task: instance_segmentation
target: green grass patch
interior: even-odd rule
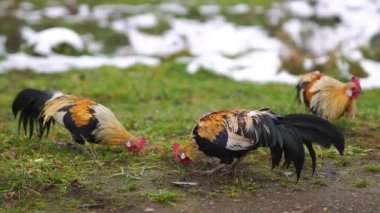
[[[327,182],[325,178],[315,178],[313,182],[314,185],[323,186],[327,186]]]
[[[368,165],[364,165],[364,170],[367,171],[377,173],[375,172],[380,172],[380,164],[366,164]]]
[[[177,199],[178,197],[178,193],[166,190],[159,190],[159,192],[157,193],[148,193],[148,198],[153,201],[156,202],[162,203],[163,204],[167,204],[174,205],[174,203]]]
[[[232,185],[228,183],[221,186],[221,187],[224,192],[230,197],[232,198],[236,198],[239,197],[239,196],[241,192],[241,188],[237,185]]]
[[[360,178],[356,178],[358,179],[354,179],[352,182],[352,184],[354,187],[361,188],[367,187],[369,184],[368,180]]]

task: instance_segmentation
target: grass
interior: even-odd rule
[[[322,178],[315,178],[315,181],[314,179],[313,184],[320,186],[327,186],[327,182],[326,179]]]
[[[360,178],[356,178],[358,179],[355,179],[352,181],[352,185],[355,187],[360,188],[367,187],[369,184],[368,180]]]
[[[241,191],[241,188],[235,184],[231,185],[230,183],[227,183],[221,186],[221,187],[224,192],[231,198],[236,198],[240,195]]]
[[[173,205],[175,200],[178,198],[178,194],[174,192],[163,190],[159,190],[159,192],[157,193],[148,193],[148,195],[149,199],[155,202],[158,202],[164,204],[168,204]]]
[[[367,171],[377,173],[375,172],[380,172],[380,164],[369,164],[364,166],[364,170]]]

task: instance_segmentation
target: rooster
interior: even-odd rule
[[[173,143],[173,150],[177,161],[185,165],[189,164],[193,161],[199,161],[209,157],[214,157],[220,159],[220,164],[216,167],[210,170],[198,172],[208,175],[224,168],[228,165],[231,165],[229,172],[234,174],[237,165],[249,151],[254,150],[260,147],[269,147],[271,152],[272,165],[272,169],[278,166],[284,153],[284,165],[288,167],[292,161],[295,167],[298,181],[304,164],[304,149],[303,145],[305,145],[309,151],[312,161],[313,174],[316,168],[316,155],[312,145],[312,141],[326,148],[334,145],[343,156],[345,141],[341,132],[326,120],[313,115],[301,114],[292,114],[285,116],[280,116],[267,109],[251,111],[242,109],[243,110],[229,110],[213,112],[206,115],[200,119],[193,129],[187,142],[182,147],[177,143]]]
[[[15,117],[19,114],[19,121],[18,130],[20,131],[22,125],[26,135],[29,130],[29,137],[32,137],[35,128],[40,138],[46,133],[46,136],[49,132],[50,126],[56,121],[65,127],[70,133],[74,141],[80,145],[84,145],[86,141],[92,143],[108,145],[119,145],[124,144],[129,152],[136,153],[140,151],[144,146],[145,141],[144,137],[137,138],[127,131],[108,108],[102,105],[83,97],[70,95],[66,95],[60,92],[46,92],[33,89],[25,89],[18,93],[12,105],[12,110]]]
[[[323,74],[318,71],[315,71],[310,73],[302,75],[296,87],[298,100],[306,106],[313,114],[329,120],[336,120],[345,115],[350,118],[355,118],[356,100],[361,92],[361,87],[359,79],[355,76],[352,77],[351,82],[345,84],[333,78]]]

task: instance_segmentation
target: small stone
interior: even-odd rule
[[[287,177],[288,177],[294,174],[294,172],[283,172],[282,174]]]
[[[144,212],[154,212],[156,210],[152,208],[146,208],[145,207]]]
[[[322,210],[323,212],[327,212],[328,208],[327,207],[323,207]]]

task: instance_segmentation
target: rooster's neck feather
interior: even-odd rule
[[[97,127],[93,133],[97,139],[100,143],[105,144],[114,145],[123,144],[127,142],[127,141],[131,141],[135,142],[136,138],[124,128],[124,126],[119,122],[111,111],[106,107],[100,104],[97,104],[92,107],[94,114],[93,114],[98,121],[99,122]]]

